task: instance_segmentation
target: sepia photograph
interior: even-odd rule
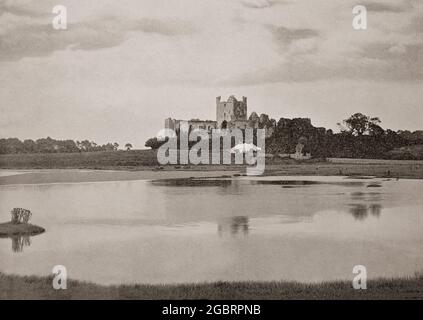
[[[423,300],[423,0],[94,0],[0,0],[0,300],[116,300],[163,301],[156,313],[161,316],[195,318],[203,315],[262,316],[266,300]],[[194,301],[209,301],[200,307]]]

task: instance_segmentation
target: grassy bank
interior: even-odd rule
[[[68,289],[57,291],[52,288],[52,277],[25,277],[0,274],[0,299],[143,299],[148,300],[153,299],[157,300],[168,299],[209,299],[213,300],[222,299],[226,300],[237,299],[363,299],[423,299],[423,275],[407,278],[370,280],[367,284],[368,290],[354,290],[350,282],[344,281],[320,283],[316,284],[303,284],[292,282],[226,282],[174,285],[137,285],[103,286],[90,283],[75,281],[68,281]]]
[[[245,172],[245,166],[239,165],[171,165],[160,167],[157,162],[156,151],[152,150],[134,150],[132,151],[90,152],[78,153],[29,154],[20,154],[0,155],[0,169],[85,169],[131,171],[149,171],[153,170],[166,171],[235,171]],[[273,158],[275,159],[266,159],[265,174],[270,175],[345,175],[369,175],[381,177],[402,178],[423,178],[423,161],[403,161],[387,160],[380,163],[367,163],[359,160],[346,163],[333,163],[322,160],[313,160],[300,162],[290,159]]]

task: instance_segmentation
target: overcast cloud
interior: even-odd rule
[[[354,112],[362,111],[382,118],[383,126],[394,128],[423,129],[421,84],[423,79],[423,3],[416,0],[341,1],[337,0],[306,1],[256,0],[99,0],[95,1],[73,0],[60,1],[68,10],[68,31],[53,30],[51,23],[54,16],[51,12],[57,2],[49,0],[0,0],[0,137],[38,138],[49,135],[55,138],[88,139],[100,142],[115,140],[122,144],[128,141],[141,148],[146,138],[155,134],[162,126],[165,117],[214,119],[214,96],[231,94],[249,96],[249,111],[265,112],[275,117],[309,116],[316,125],[335,128],[335,124]],[[352,28],[352,7],[359,3],[368,7],[368,31],[357,31]]]

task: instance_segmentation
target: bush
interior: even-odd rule
[[[31,211],[29,210],[24,209],[20,208],[14,208],[11,212],[11,223],[14,224],[20,224],[22,223],[27,224],[29,221],[32,215]]]

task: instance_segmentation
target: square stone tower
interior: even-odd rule
[[[227,101],[222,101],[220,96],[216,98],[216,114],[217,128],[227,128],[231,127],[231,123],[233,123],[236,121],[247,121],[247,98],[242,96],[242,101],[238,101],[232,94]]]

